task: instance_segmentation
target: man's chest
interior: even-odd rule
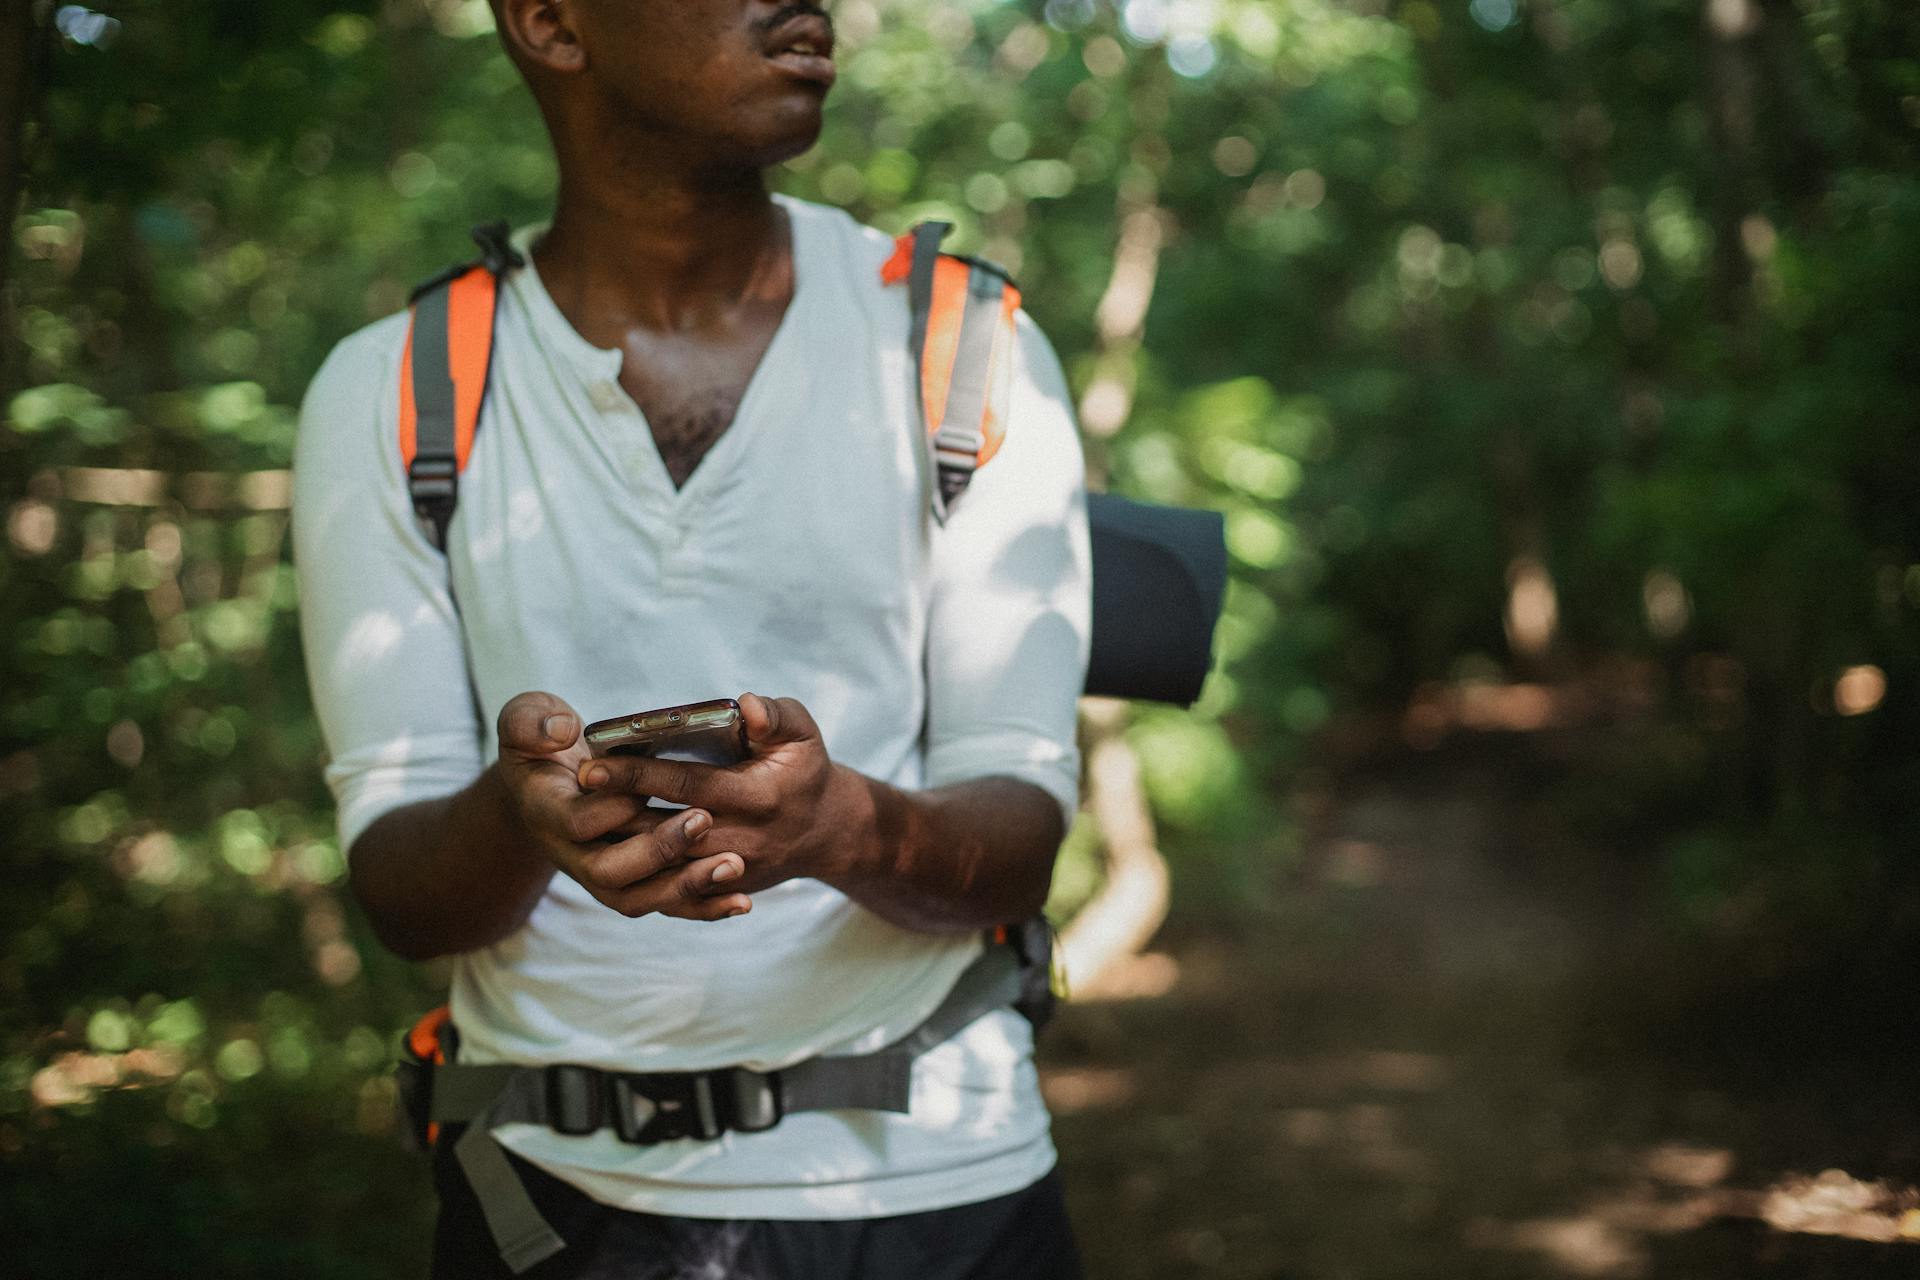
[[[620,383],[641,411],[667,475],[676,488],[682,487],[738,417],[749,388],[762,364],[766,361],[779,328],[783,308],[771,306],[747,310],[732,324],[681,333],[634,333],[623,343]]]
[[[502,347],[450,541],[457,593],[477,665],[546,665],[567,650],[649,665],[679,655],[786,654],[828,669],[874,647],[911,646],[923,613],[928,545],[920,462],[904,420],[908,370],[881,359],[828,362],[809,337],[792,356],[763,371],[748,368],[706,384],[728,416],[677,482],[659,421],[694,397],[679,387],[654,385],[647,401],[618,394],[604,365],[603,381],[539,359],[526,347]]]

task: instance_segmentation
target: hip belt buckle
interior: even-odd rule
[[[676,1073],[668,1074],[627,1074],[613,1076],[610,1081],[613,1126],[621,1140],[639,1146],[682,1138],[715,1139],[724,1132],[716,1110],[712,1087],[707,1073]]]
[[[613,1127],[622,1141],[642,1146],[682,1138],[713,1140],[730,1130],[751,1133],[773,1128],[785,1115],[778,1075],[737,1067],[704,1072],[612,1075],[608,1078]]]

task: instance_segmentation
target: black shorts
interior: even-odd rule
[[[508,1153],[534,1202],[568,1247],[521,1275],[520,1280],[1080,1280],[1082,1271],[1057,1175],[1050,1173],[1024,1190],[981,1202],[925,1212],[858,1220],[712,1220],[638,1213],[601,1205],[575,1187]],[[477,1201],[451,1152],[451,1133],[438,1144],[433,1164],[441,1205],[433,1246],[433,1280],[512,1280],[512,1273],[501,1262]]]

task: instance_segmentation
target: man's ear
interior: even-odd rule
[[[524,67],[562,73],[576,72],[586,67],[586,53],[573,23],[572,0],[498,0],[497,17],[502,37],[514,59]]]

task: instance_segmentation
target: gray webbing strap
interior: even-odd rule
[[[951,228],[951,224],[938,221],[928,221],[913,227],[913,247],[908,281],[911,324],[910,343],[915,357],[917,374],[923,361],[928,320],[931,311],[934,276],[941,241]],[[922,404],[919,395],[920,381],[916,376],[916,407]],[[917,419],[924,417],[924,409],[917,409],[911,417]]]
[[[434,1069],[429,1118],[436,1123],[467,1124],[487,1113],[506,1097],[509,1085],[530,1069],[517,1064],[439,1064]],[[525,1118],[544,1121],[544,1116],[507,1116],[495,1115],[495,1124]]]
[[[410,368],[416,412],[416,456],[454,456],[454,388],[448,352],[449,314],[449,289],[444,286],[427,291],[415,304]]]
[[[994,346],[1001,324],[1005,280],[991,272],[969,264],[966,303],[942,421],[931,438],[942,503],[950,510],[973,476],[984,440],[984,419],[990,396]]]
[[[827,1110],[858,1109],[908,1113],[913,1055],[887,1048],[869,1054],[844,1057],[821,1057],[808,1060],[778,1073],[783,1111],[790,1113]]]
[[[1020,966],[1010,947],[991,946],[964,971],[940,1006],[919,1026],[898,1041],[870,1054],[813,1058],[778,1072],[783,1108],[788,1113],[810,1110],[867,1109],[908,1113],[912,1064],[918,1056],[947,1040],[988,1012],[1012,1005],[1021,992]]]
[[[449,356],[449,286],[444,284],[426,291],[415,301],[412,321],[410,370],[415,420],[415,453],[408,470],[408,489],[416,514],[430,533],[435,546],[444,549],[446,528],[456,501],[458,479],[456,458],[455,391]]]
[[[912,231],[913,241],[908,283],[910,326],[910,347],[915,363],[912,404],[907,420],[916,450],[923,451],[930,464],[932,497],[930,507],[937,523],[944,524],[949,511],[949,503],[937,453],[927,437],[936,424],[926,422],[925,391],[927,336],[933,301],[935,271],[940,257],[939,246],[952,225],[938,220],[916,224]]]
[[[902,1050],[915,1057],[944,1042],[988,1012],[1011,1006],[1021,993],[1021,966],[1013,948],[1007,945],[990,945],[961,975],[944,1001],[920,1026],[889,1048]]]
[[[527,1111],[527,1100],[540,1098],[540,1074],[522,1069],[509,1080],[504,1093],[498,1095],[496,1106],[476,1117],[454,1145],[454,1154],[475,1195],[504,1264],[517,1275],[565,1248],[565,1242],[539,1212],[492,1132],[495,1125],[506,1122],[507,1116],[496,1112]]]

